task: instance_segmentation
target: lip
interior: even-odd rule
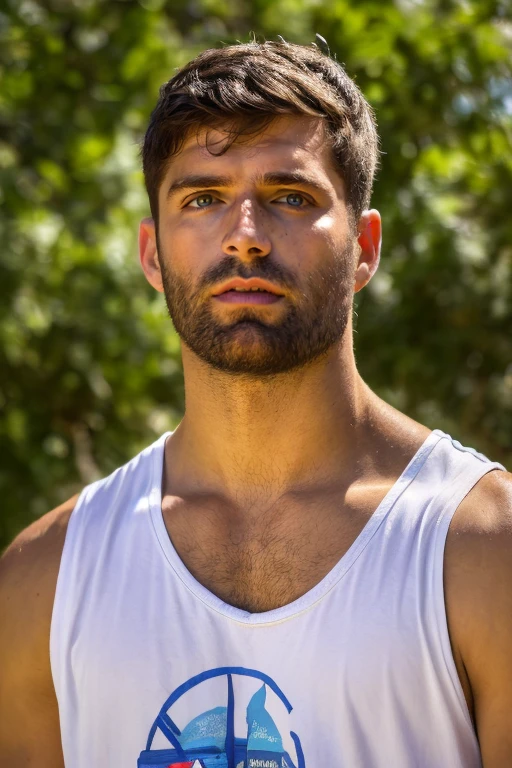
[[[242,288],[248,291],[253,288],[258,288],[279,297],[285,296],[284,294],[276,288],[273,284],[259,278],[251,278],[247,280],[240,278],[235,278],[223,284],[220,288],[216,290],[213,296],[219,296],[228,291],[238,288]]]

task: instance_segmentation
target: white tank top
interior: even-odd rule
[[[481,765],[479,749],[451,652],[443,592],[443,556],[448,526],[458,505],[483,474],[501,467],[437,430],[430,434],[345,555],[315,587],[289,605],[255,615],[227,604],[198,583],[180,560],[166,531],[160,506],[164,445],[169,432],[108,477],[85,488],[70,519],[59,574],[51,628],[51,665],[58,702],[66,768],[167,768],[171,766],[218,768],[476,768]]]

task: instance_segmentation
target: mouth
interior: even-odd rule
[[[245,291],[229,290],[213,297],[216,300],[225,303],[232,304],[255,305],[265,305],[277,303],[283,299],[283,296],[264,291]]]
[[[284,298],[284,294],[274,285],[264,280],[257,278],[252,278],[248,280],[244,280],[240,278],[236,278],[229,281],[222,286],[213,294],[213,298],[218,301],[229,304],[256,305],[265,305],[277,303]]]

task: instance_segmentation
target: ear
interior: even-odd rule
[[[139,257],[142,268],[148,282],[159,292],[164,292],[163,283],[157,250],[155,224],[153,218],[146,218],[141,221],[139,229]]]
[[[382,232],[381,227],[381,218],[379,212],[374,209],[363,211],[363,213],[358,224],[358,243],[360,247],[360,253],[354,279],[354,292],[359,292],[362,288],[366,286],[376,271],[378,267],[380,259],[381,241]]]

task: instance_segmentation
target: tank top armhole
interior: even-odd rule
[[[61,689],[61,665],[65,655],[64,640],[65,626],[69,625],[71,618],[69,611],[69,595],[73,586],[73,579],[72,575],[74,560],[75,546],[81,527],[81,519],[79,513],[81,509],[85,504],[91,484],[82,489],[74,508],[69,518],[59,565],[50,624],[49,644],[50,667],[57,700]],[[66,613],[66,621],[64,621],[64,613]]]
[[[441,649],[446,671],[453,686],[454,692],[458,700],[465,720],[475,739],[477,738],[452,651],[447,618],[444,585],[444,560],[446,543],[449,527],[456,511],[463,500],[481,478],[491,471],[504,468],[501,464],[479,460],[469,471],[463,474],[459,482],[452,485],[449,492],[442,501],[435,525],[433,556],[431,576],[434,616],[439,645]]]

